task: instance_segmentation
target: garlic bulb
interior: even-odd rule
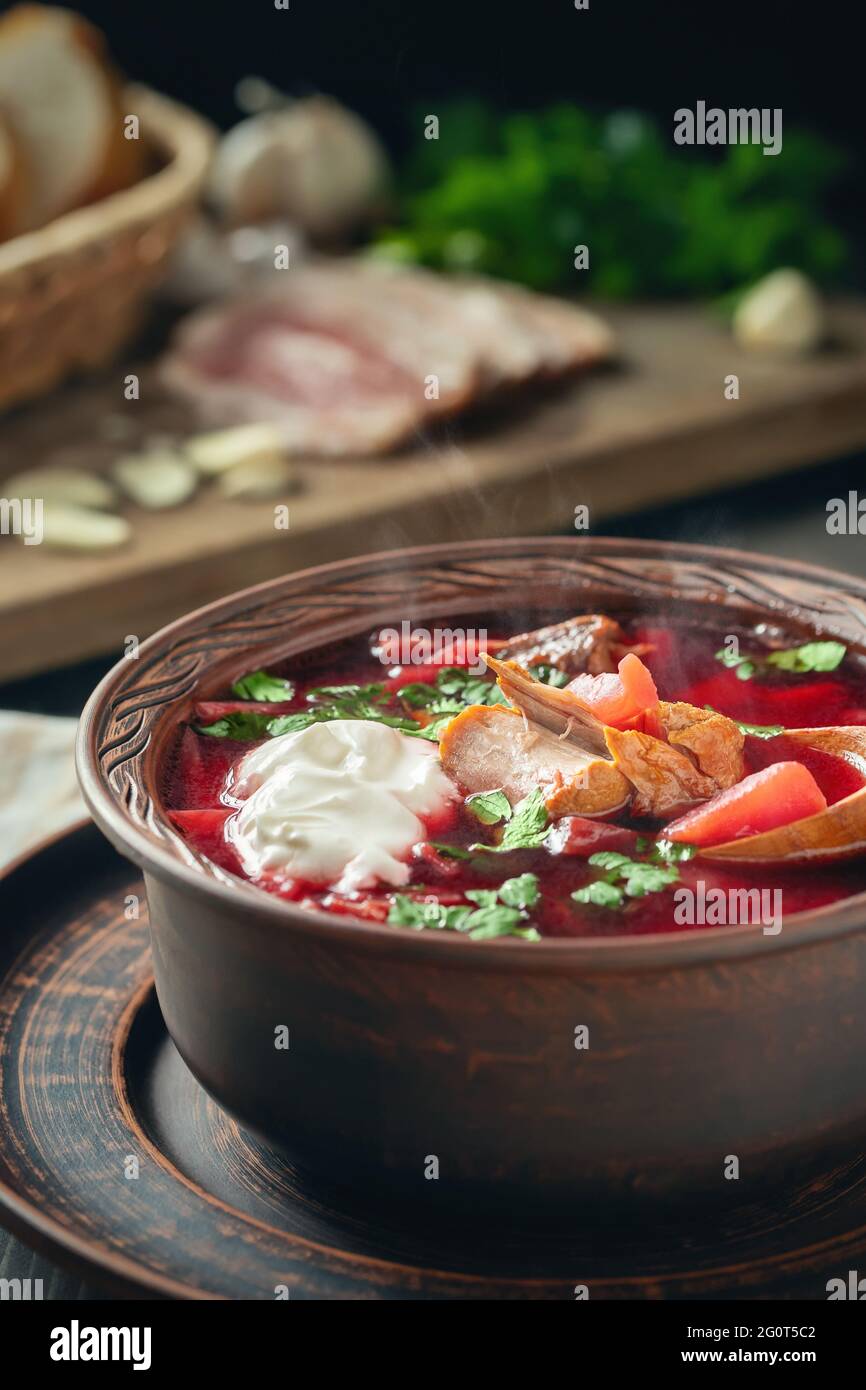
[[[826,325],[823,304],[812,282],[800,272],[792,269],[780,269],[766,276],[744,295],[734,314],[733,327],[735,337],[744,347],[793,355],[806,353],[817,347],[825,335]]]
[[[377,138],[364,121],[329,97],[316,96],[294,102],[280,109],[260,112],[239,123],[220,142],[211,171],[210,194],[224,219],[235,225],[285,216],[313,238],[328,241],[343,235],[365,220],[380,199],[388,179],[388,160]]]

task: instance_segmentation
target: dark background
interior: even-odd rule
[[[866,215],[862,203],[860,173],[866,162],[861,8],[850,0],[725,0],[591,0],[588,11],[576,11],[572,0],[289,0],[289,10],[277,10],[270,0],[83,0],[73,6],[105,30],[117,61],[127,74],[187,102],[226,129],[240,117],[232,96],[236,82],[246,74],[260,75],[288,94],[327,91],[367,117],[397,155],[419,134],[412,121],[420,106],[434,111],[437,99],[473,94],[511,111],[566,99],[600,110],[630,107],[654,113],[663,129],[672,129],[673,111],[703,99],[708,105],[782,107],[785,130],[803,126],[824,135],[852,155],[848,170],[828,208],[855,242],[849,280],[866,287]]]
[[[255,72],[288,91],[324,89],[363,111],[388,138],[397,138],[408,109],[445,93],[472,93],[514,108],[564,97],[599,106],[635,106],[670,120],[674,108],[703,99],[710,104],[782,106],[786,122],[806,123],[846,143],[864,145],[862,46],[852,30],[860,6],[835,0],[725,0],[590,0],[589,11],[575,12],[572,0],[290,0],[289,11],[276,11],[272,0],[83,0],[73,6],[105,29],[117,58],[127,72],[204,111],[224,126],[235,118],[231,89],[238,77]]]

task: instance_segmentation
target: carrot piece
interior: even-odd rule
[[[827,802],[812,774],[800,762],[782,761],[771,765],[751,775],[669,824],[663,832],[666,839],[707,847],[777,828],[826,810]]]

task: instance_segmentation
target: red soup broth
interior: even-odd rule
[[[763,893],[768,913],[779,903],[783,917],[836,902],[866,890],[866,858],[853,858],[822,865],[727,867],[697,858],[677,864],[677,883],[611,908],[575,902],[571,895],[599,875],[588,863],[589,855],[606,849],[642,858],[660,832],[661,824],[616,819],[560,827],[542,848],[497,854],[470,851],[470,846],[495,840],[492,832],[461,802],[415,846],[409,859],[410,880],[404,888],[384,884],[341,896],[325,885],[286,880],[260,881],[257,886],[283,899],[351,918],[385,923],[396,893],[456,906],[467,902],[466,891],[493,888],[525,872],[536,875],[540,895],[528,918],[542,937],[600,937],[649,934],[730,925],[723,910],[700,912],[711,896],[753,889]],[[644,658],[663,699],[707,706],[750,725],[789,728],[866,723],[866,670],[860,659],[848,654],[837,671],[796,675],[778,670],[744,682],[715,658],[725,636],[704,626],[653,619],[623,624],[630,641],[651,646]],[[268,711],[268,703],[244,701],[230,691],[203,704],[190,723],[181,727],[163,769],[162,798],[175,827],[199,854],[230,873],[246,877],[225,829],[238,804],[232,792],[238,763],[262,740],[219,737],[200,732],[197,718],[217,722],[221,712]],[[439,671],[435,663],[400,668],[381,664],[372,638],[339,644],[326,658],[316,652],[269,669],[295,685],[291,698],[277,702],[274,714],[309,711],[308,691],[323,687],[384,685],[383,701],[397,701],[396,691],[410,683],[433,683]],[[864,773],[846,762],[781,737],[746,737],[746,773],[783,760],[800,761],[810,770],[830,805],[864,786]],[[682,908],[677,918],[675,893],[684,887],[693,891],[696,921]],[[528,615],[512,629],[519,632],[569,615]],[[760,652],[761,636],[745,630],[737,634],[743,652]],[[488,624],[490,647],[507,636],[499,621]],[[443,845],[469,857],[451,857]]]

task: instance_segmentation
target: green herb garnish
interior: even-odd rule
[[[447,688],[419,683],[405,687],[397,694],[415,709],[425,709],[435,716],[424,726],[394,707],[394,697],[382,683],[333,685],[313,688],[306,693],[305,699],[309,708],[284,715],[241,713],[226,716],[198,731],[214,737],[234,738],[248,741],[300,731],[315,723],[344,719],[375,721],[436,743],[444,726],[470,703],[497,703],[501,696],[493,682],[474,678],[458,668],[443,668],[439,678]],[[291,685],[263,672],[256,672],[236,683],[233,690],[244,698],[274,698],[288,699],[293,692]],[[451,689],[460,691],[459,699],[450,694]]]
[[[496,682],[484,676],[474,676],[467,669],[455,667],[445,667],[438,673],[436,685],[442,696],[455,697],[463,706],[508,704]]]
[[[573,892],[571,896],[575,902],[611,908],[617,908],[625,905],[625,899],[639,898],[651,893],[662,891],[680,878],[679,869],[674,865],[632,860],[627,856],[613,852],[600,852],[589,857],[588,865],[603,871],[602,877]]]
[[[274,721],[274,717],[268,714],[239,712],[223,716],[209,726],[196,726],[198,732],[213,737],[234,739],[240,741],[251,741],[263,739],[270,734],[270,726]]]
[[[398,699],[413,709],[422,709],[437,717],[421,729],[406,729],[430,741],[438,741],[442,730],[451,719],[472,704],[506,704],[505,698],[494,681],[481,677],[474,677],[465,669],[454,667],[445,667],[438,673],[435,685],[421,682],[410,683],[396,691]]]
[[[506,881],[497,889],[482,889],[468,890],[465,895],[473,906],[443,906],[434,897],[420,901],[401,894],[394,895],[387,920],[391,924],[419,929],[426,928],[457,931],[467,935],[474,940],[486,940],[510,935],[529,941],[539,941],[540,935],[528,922],[526,911],[538,902],[537,877],[529,873]]]
[[[549,830],[549,818],[540,787],[535,789],[514,807],[510,818],[506,823],[501,841],[496,845],[477,844],[472,846],[473,850],[492,852],[505,852],[522,849],[534,849],[542,846]]]
[[[465,707],[462,701],[444,696],[437,686],[421,683],[413,683],[401,688],[397,693],[400,700],[412,708],[423,709],[432,713],[447,714],[456,714],[461,712]]]
[[[418,733],[418,723],[400,714],[390,713],[386,706],[392,697],[382,684],[369,684],[364,686],[354,685],[341,685],[314,688],[307,692],[305,699],[313,708],[306,713],[307,723],[332,721],[338,719],[375,721],[411,733]],[[285,727],[275,728],[270,731],[274,734],[293,731],[307,725],[290,723]],[[288,721],[296,720],[298,716],[291,715],[283,717]],[[275,725],[281,722],[277,717]]]
[[[538,680],[552,687],[562,688],[569,684],[570,676],[556,667],[547,663],[539,663],[528,667],[531,674]]]
[[[415,733],[418,737],[426,739],[432,742],[438,742],[442,731],[447,724],[451,722],[453,714],[446,714],[430,722],[422,728],[406,729],[405,732],[410,733]]]
[[[511,818],[512,810],[509,800],[501,789],[471,794],[466,800],[466,806],[478,820],[484,824],[492,825]]]
[[[571,895],[573,900],[582,904],[588,904],[608,908],[616,908],[621,906],[623,902],[623,890],[605,879],[598,879],[575,891]]]
[[[240,699],[265,702],[284,702],[293,699],[295,686],[292,682],[270,674],[262,670],[258,670],[242,677],[232,685],[232,692]]]
[[[386,704],[391,698],[383,685],[318,687],[305,695],[310,708],[283,715],[241,712],[225,716],[211,725],[200,727],[198,731],[211,736],[239,739],[248,741],[298,732],[315,723],[346,719],[376,721],[410,734],[429,736],[426,730],[421,730],[417,722],[397,713],[390,712]]]
[[[505,881],[499,888],[499,897],[506,905],[523,910],[528,910],[535,906],[539,899],[539,893],[537,875],[530,873],[525,873]]]
[[[807,643],[792,649],[772,652],[766,657],[768,664],[783,670],[799,673],[820,672],[830,672],[838,668],[846,653],[845,645],[837,641],[816,641]]]
[[[738,679],[747,680],[757,673],[773,668],[795,674],[834,671],[841,663],[847,650],[844,644],[836,641],[815,641],[793,648],[773,651],[746,657],[725,648],[715,653],[715,658],[728,668],[734,669]],[[753,731],[744,727],[744,733]]]
[[[716,659],[729,669],[734,669],[738,679],[747,680],[753,676],[756,670],[754,662],[747,657],[724,648],[714,654]]]

